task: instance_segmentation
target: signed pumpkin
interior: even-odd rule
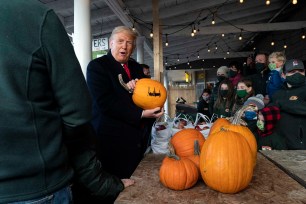
[[[167,92],[164,86],[159,82],[158,81],[146,78],[144,78],[137,81],[135,89],[134,89],[132,98],[134,103],[139,107],[145,110],[148,109],[152,109],[158,107],[163,107],[167,97]]]

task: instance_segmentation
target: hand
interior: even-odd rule
[[[127,86],[130,90],[134,90],[137,82],[139,80],[137,78],[134,80],[129,81],[126,85],[127,85]]]
[[[131,179],[121,179],[121,180],[123,183],[125,188],[129,186],[134,185],[135,181]]]
[[[157,118],[161,117],[164,113],[164,109],[159,107],[157,107],[157,108],[145,110],[143,110],[142,118]]]

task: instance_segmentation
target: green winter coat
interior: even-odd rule
[[[94,153],[86,148],[88,141],[88,124],[91,119],[91,102],[89,93],[79,64],[70,41],[64,28],[55,13],[51,10],[46,8],[37,0],[11,0],[7,1],[1,0],[0,5],[0,110],[0,203],[5,203],[42,197],[50,194],[70,184],[75,171],[76,180],[87,186],[92,193],[104,196],[108,195],[115,196],[123,189],[123,184],[119,179],[101,174],[101,164],[94,158]],[[66,132],[64,139],[62,131]]]

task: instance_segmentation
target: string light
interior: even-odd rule
[[[179,56],[179,54],[177,59],[178,63],[180,61]]]
[[[212,18],[212,22],[211,22],[213,26],[215,23],[215,14],[213,14]]]
[[[169,64],[167,62],[167,56],[165,59],[165,65]]]
[[[187,57],[187,65],[191,64],[189,62],[189,57]]]
[[[207,43],[207,51],[210,52],[210,49]]]
[[[241,0],[238,2],[242,3],[245,1]]]
[[[153,30],[151,30],[150,35],[151,38],[153,38]]]
[[[305,37],[305,32],[303,27],[302,31],[302,35],[301,37],[304,41]]]
[[[274,46],[275,44],[273,40],[272,39],[271,46]]]
[[[192,29],[191,33],[191,37],[194,37],[195,36],[194,29]]]
[[[193,28],[193,33],[196,33],[197,31],[195,27],[195,24]]]
[[[239,40],[242,40],[242,28],[239,36]]]
[[[168,34],[166,34],[166,39],[165,46],[168,46],[169,45],[168,40]]]
[[[266,0],[266,5],[270,5],[270,0]]]
[[[286,42],[284,42],[284,46],[283,46],[285,50],[287,47]]]
[[[135,20],[133,23],[132,30],[135,31]]]
[[[292,0],[292,4],[294,4],[294,5],[298,3],[297,0]]]
[[[215,44],[215,48],[217,51],[218,48],[216,42]]]
[[[197,59],[198,58],[200,58],[199,53],[198,51]]]
[[[230,53],[229,49],[227,52],[227,55],[231,54]]]
[[[223,32],[221,36],[224,37],[225,35]]]

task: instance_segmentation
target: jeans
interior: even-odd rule
[[[64,188],[63,188],[58,191],[44,197],[39,198],[25,201],[21,201],[10,203],[8,204],[71,204],[73,203],[72,198],[71,187],[69,186]]]

